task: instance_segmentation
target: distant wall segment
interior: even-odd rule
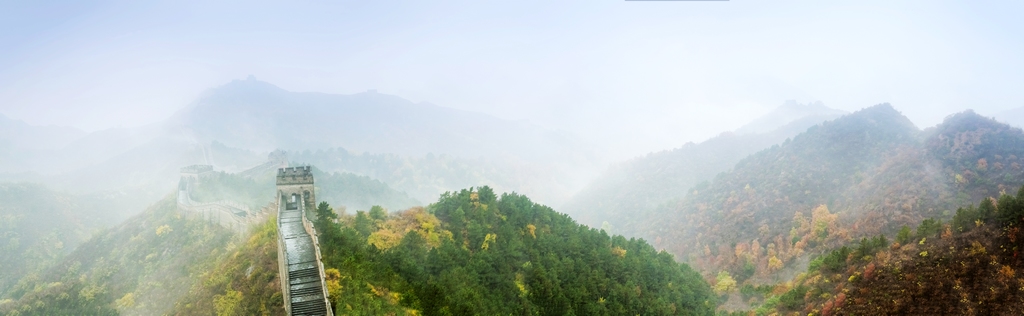
[[[197,202],[192,199],[194,189],[204,180],[213,174],[213,167],[209,165],[193,165],[181,168],[177,199],[177,209],[184,217],[201,220],[227,228],[241,234],[247,233],[251,227],[266,220],[271,213],[276,207],[276,203],[272,202],[254,213],[249,207],[237,202],[228,200],[211,202]]]

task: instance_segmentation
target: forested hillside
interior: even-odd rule
[[[219,253],[219,256],[207,260],[211,263],[204,265],[209,269],[198,273],[198,280],[183,298],[179,299],[168,315],[284,315],[284,303],[278,271],[277,244],[278,236],[275,216],[271,217],[250,232],[241,245]]]
[[[765,150],[740,161],[734,169],[690,190],[685,197],[649,213],[637,214],[648,220],[641,225],[620,227],[627,234],[652,238],[656,246],[664,248],[700,268],[708,279],[716,279],[721,272],[739,284],[759,284],[791,275],[807,261],[809,255],[837,247],[859,238],[885,233],[891,236],[903,225],[912,225],[926,218],[951,219],[955,209],[987,196],[997,196],[1001,191],[1024,184],[1024,172],[1020,167],[1024,138],[1023,132],[967,111],[950,116],[936,128],[920,131],[888,104],[865,109],[813,128],[785,143]]]
[[[319,205],[317,223],[334,311],[340,315],[419,314],[426,315],[494,315],[517,314],[542,315],[591,315],[660,314],[711,315],[715,305],[709,286],[686,265],[675,262],[670,254],[657,251],[644,241],[609,235],[602,231],[579,225],[570,218],[515,193],[496,196],[489,187],[446,194],[427,208],[415,208],[389,215],[381,208],[337,217],[326,202]]]
[[[823,125],[814,127],[779,146],[774,146],[742,160],[730,172],[722,174],[709,183],[697,186],[688,192],[687,197],[674,204],[665,205],[653,213],[639,227],[624,227],[635,233],[643,227],[653,227],[650,236],[660,245],[694,260],[706,248],[713,253],[733,253],[733,242],[749,243],[754,240],[779,247],[792,244],[790,234],[795,213],[802,212],[809,216],[816,206],[831,203],[831,213],[820,215],[826,218],[837,209],[836,202],[843,202],[842,194],[862,181],[881,164],[884,157],[900,148],[912,147],[917,140],[917,129],[904,117],[887,105],[880,105],[854,113]],[[706,262],[707,266],[713,266],[729,262]],[[810,239],[817,244],[826,240]],[[836,236],[839,232],[834,229],[830,233]],[[774,240],[781,235],[782,243]]]
[[[175,212],[175,197],[169,196],[125,222],[95,235],[57,263],[23,276],[14,288],[7,292],[0,306],[0,315],[148,315],[165,313],[190,288],[197,275],[209,269],[207,258],[220,254],[231,238],[231,232],[203,222],[184,219]]]
[[[211,269],[227,269],[235,259],[228,254],[255,252],[251,247],[266,247],[259,237],[242,244],[241,250],[232,240],[232,233],[215,225],[183,218],[176,210],[174,196],[166,197],[143,212],[112,228],[101,230],[100,223],[110,221],[109,217],[120,215],[109,211],[111,197],[81,197],[54,192],[35,184],[7,184],[0,187],[0,197],[4,197],[0,210],[0,235],[5,256],[0,256],[4,268],[0,275],[0,314],[108,314],[147,315],[168,312],[200,277],[208,282],[240,282],[233,279],[225,281],[223,273],[215,274],[219,281],[209,281]],[[369,209],[372,203],[398,207],[420,204],[403,193],[391,189],[385,184],[367,177],[344,173],[323,173],[316,170],[318,196],[355,209]],[[199,202],[232,201],[244,204],[256,212],[274,199],[274,175],[268,174],[249,178],[234,174],[216,172],[203,178],[192,192],[192,198]],[[276,228],[261,227],[253,234],[275,242]],[[198,304],[178,306],[187,314],[209,306]],[[276,251],[271,258],[259,257],[274,264],[272,273],[276,277]],[[281,304],[262,303],[272,310]],[[248,306],[247,300],[238,306]]]
[[[568,217],[517,194],[495,195],[489,187],[444,194],[438,201],[426,208],[416,208],[389,213],[379,206],[352,214],[337,214],[326,201],[317,206],[315,226],[318,230],[330,297],[337,315],[502,315],[506,314],[547,315],[712,315],[716,303],[710,288],[696,272],[640,240],[614,236],[578,224]],[[184,299],[178,302],[172,314],[269,315],[280,313],[281,296],[276,275],[276,227],[269,222],[254,231],[238,250],[221,254]]]
[[[639,224],[642,219],[636,214],[647,212],[668,201],[685,196],[691,187],[701,182],[712,179],[716,174],[727,171],[742,159],[756,152],[777,144],[806,130],[810,127],[839,115],[818,114],[800,117],[782,126],[765,133],[725,133],[698,144],[690,143],[675,149],[649,154],[612,167],[574,196],[563,208],[582,223],[595,227],[601,227],[603,221],[626,227]],[[754,131],[767,126],[768,122],[757,122],[746,130]],[[786,111],[784,106],[774,111],[796,116],[795,110]],[[773,118],[784,114],[768,116]]]
[[[23,183],[0,183],[0,255],[0,297],[2,297],[21,278],[27,274],[37,272],[40,267],[58,261],[110,222],[122,216],[113,205],[118,196],[78,196],[67,193],[53,191],[39,184]]]
[[[892,240],[880,235],[853,242],[819,256],[811,262],[806,272],[800,273],[790,282],[758,286],[747,285],[740,289],[742,296],[755,307],[750,312],[756,315],[781,314],[852,315],[1019,315],[1024,312],[1024,281],[1017,272],[1024,267],[1020,252],[1024,237],[1020,226],[1024,221],[1024,187],[1015,194],[983,199],[978,205],[959,208],[949,222],[933,219],[925,219],[914,229],[904,225]],[[733,315],[749,315],[748,311],[736,311]]]
[[[496,196],[489,187],[444,194],[436,203],[389,214],[379,206],[366,211],[336,213],[325,201],[318,206],[316,224],[320,237],[332,303],[339,315],[415,314],[432,315],[493,314],[578,315],[658,314],[711,315],[717,303],[707,283],[694,271],[665,252],[659,252],[642,240],[625,238],[580,225],[567,216],[514,193]],[[283,305],[277,276],[276,227],[272,218],[241,238],[233,238],[230,232],[204,222],[185,219],[176,212],[173,197],[168,197],[125,223],[97,234],[61,260],[24,276],[0,303],[0,315],[74,314],[105,315],[177,314],[270,315],[279,314]],[[258,181],[219,173],[205,182],[206,199],[227,196],[258,196],[247,191],[261,191]],[[335,187],[331,175],[321,175],[318,186]]]

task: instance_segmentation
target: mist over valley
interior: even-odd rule
[[[1019,14],[1024,7],[1014,4],[873,1],[851,4],[804,2],[676,1],[473,3],[180,3],[46,2],[0,6],[0,144],[0,315],[1020,315],[1024,310],[1024,156],[1024,104]]]

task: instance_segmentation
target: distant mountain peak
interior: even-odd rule
[[[285,90],[273,84],[263,81],[257,80],[254,76],[250,75],[245,80],[235,79],[228,83],[212,89],[210,91],[216,92],[227,91],[240,91],[250,92],[259,90],[280,91],[285,91]]]
[[[358,152],[386,153],[416,155],[431,153],[474,158],[490,153],[505,153],[513,159],[544,161],[564,156],[566,152],[578,153],[579,157],[591,157],[590,146],[565,135],[555,134],[543,128],[502,119],[485,114],[443,107],[426,102],[415,102],[372,89],[352,94],[336,94],[313,92],[292,92],[250,76],[243,80],[236,80],[209,90],[191,105],[177,113],[170,124],[201,143],[219,141],[234,147],[264,151],[279,149],[299,150],[341,147]]]
[[[810,117],[823,117],[827,119],[835,118],[847,113],[845,111],[829,108],[819,101],[803,104],[793,100],[787,100],[781,105],[767,114],[747,124],[736,130],[737,134],[765,133],[776,129],[789,123],[802,119]]]
[[[783,104],[776,108],[776,111],[782,110],[786,110],[816,112],[821,111],[819,112],[839,111],[826,107],[822,101],[816,101],[804,104],[800,103],[795,100],[786,100]]]
[[[869,123],[863,126],[874,126],[883,128],[894,132],[898,131],[901,133],[918,130],[917,126],[889,103],[880,103],[840,117],[827,124],[834,124],[844,125]]]
[[[885,103],[876,104],[876,105],[868,107],[858,111],[858,112],[867,111],[887,111],[897,113],[899,112],[889,103],[885,102]]]
[[[1009,124],[1001,122],[993,118],[986,117],[979,114],[970,109],[964,111],[952,114],[946,117],[941,124],[937,125],[935,132],[939,134],[945,134],[950,135],[966,131],[971,131],[980,129],[1001,130],[1016,128]]]
[[[954,121],[960,119],[984,119],[988,120],[988,118],[978,114],[972,109],[968,109],[963,111],[955,113],[949,115],[944,118],[944,122],[949,121]]]

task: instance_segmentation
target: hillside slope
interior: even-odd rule
[[[487,186],[476,190],[465,190],[445,195],[426,209],[419,207],[389,214],[379,207],[349,215],[338,215],[326,201],[319,204],[314,225],[318,230],[330,297],[337,315],[616,315],[633,314],[656,315],[712,315],[715,303],[708,285],[688,265],[676,263],[668,253],[656,251],[644,241],[614,236],[577,224],[568,217],[519,195],[507,194],[497,197]],[[223,253],[183,299],[178,302],[172,314],[264,315],[280,313],[281,295],[276,274],[276,229],[271,221],[254,231],[237,251]]]
[[[925,220],[914,230],[904,226],[891,244],[883,235],[865,239],[829,252],[812,261],[808,271],[797,276],[794,280],[758,290],[749,288],[747,297],[756,302],[761,292],[768,296],[753,312],[759,315],[776,312],[782,314],[852,315],[1020,315],[1024,310],[1024,281],[1017,272],[1024,267],[1020,252],[1024,237],[1020,226],[1024,221],[1024,187],[1014,195],[1001,195],[996,203],[994,198],[986,198],[976,207],[959,208],[952,220],[946,223],[932,219]],[[748,312],[736,312],[744,316]]]
[[[689,143],[676,149],[649,154],[612,167],[575,195],[562,207],[581,222],[594,227],[601,227],[603,222],[615,223],[615,227],[637,225],[637,214],[647,212],[661,204],[686,195],[690,188],[699,183],[713,178],[716,174],[727,171],[743,158],[803,132],[809,127],[839,116],[834,114],[818,114],[811,112],[804,116],[793,118],[801,109],[788,109],[785,105],[766,117],[787,116],[788,123],[769,132],[759,133],[725,133],[698,144]],[[757,121],[758,128],[750,127],[751,131],[767,127],[769,123]]]
[[[278,273],[277,246],[278,235],[275,217],[271,217],[250,232],[243,244],[227,251],[214,258],[209,259],[208,270],[200,271],[198,279],[186,295],[176,302],[174,308],[167,314],[174,315],[284,315],[284,305]]]
[[[272,220],[258,227],[248,236],[237,236],[232,232],[200,220],[187,219],[177,212],[175,196],[167,196],[141,213],[114,227],[97,232],[86,240],[95,221],[104,221],[96,211],[103,208],[81,208],[81,198],[51,192],[39,185],[0,185],[0,197],[8,197],[10,202],[0,205],[0,231],[5,247],[0,258],[4,264],[0,314],[105,314],[144,315],[169,313],[200,314],[236,309],[238,316],[259,313],[280,314],[280,285],[268,284],[276,281],[276,229]],[[315,170],[317,181],[317,196],[356,209],[370,209],[371,201],[394,207],[408,207],[420,203],[378,181],[346,173],[325,173]],[[195,201],[206,202],[230,200],[257,210],[274,199],[274,174],[257,175],[254,179],[219,171],[204,177],[192,192]],[[209,292],[224,296],[215,302]],[[176,305],[189,292],[191,297]],[[46,226],[52,230],[33,229]],[[238,287],[229,293],[230,285]]]
[[[39,268],[60,260],[95,233],[110,223],[127,216],[118,212],[118,203],[119,195],[105,196],[90,195],[80,196],[52,190],[42,185],[29,183],[0,183],[0,267],[0,294],[1,298],[24,275],[37,272]]]
[[[973,200],[996,195],[1002,190],[1024,185],[1024,172],[1020,168],[1024,134],[1019,130],[969,112],[952,115],[934,129],[919,132],[907,119],[886,104],[865,109],[811,129],[786,143],[755,154],[739,162],[732,171],[722,174],[706,185],[694,187],[686,197],[641,216],[647,221],[640,225],[623,228],[626,233],[651,238],[656,246],[664,248],[701,268],[709,278],[717,271],[727,271],[741,282],[753,276],[766,277],[783,270],[796,269],[808,253],[830,249],[856,238],[884,233],[891,235],[901,226],[916,223],[928,217],[949,218],[957,207],[968,205]]]
[[[230,232],[203,222],[183,219],[175,212],[175,198],[171,196],[160,201],[142,213],[117,226],[95,235],[57,263],[38,272],[25,275],[13,289],[9,291],[0,306],[0,313],[16,315],[143,315],[162,314],[174,306],[174,302],[191,287],[196,275],[207,270],[207,258],[222,253],[232,237]]]
[[[444,195],[427,209],[415,208],[388,216],[380,208],[340,217],[340,225],[331,219],[334,214],[325,202],[318,209],[318,221],[325,266],[328,270],[331,298],[339,315],[410,314],[434,315],[513,314],[546,315],[604,315],[641,314],[706,315],[712,314],[714,302],[707,284],[687,266],[675,262],[670,254],[656,251],[644,241],[614,236],[575,223],[571,218],[515,194],[496,195],[486,186],[477,191],[466,190]]]

